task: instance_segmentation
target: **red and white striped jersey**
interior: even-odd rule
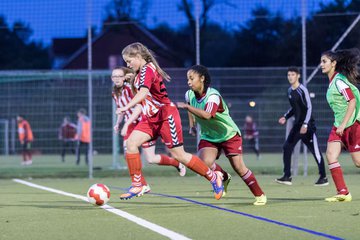
[[[135,78],[134,85],[138,91],[141,87],[145,87],[149,89],[149,92],[145,99],[142,102],[142,106],[143,114],[147,116],[147,117],[151,117],[155,115],[159,111],[161,107],[165,105],[169,105],[171,102],[168,96],[166,88],[163,80],[161,75],[157,71],[155,66],[153,63],[149,63],[142,67],[142,68]]]
[[[132,92],[130,87],[128,85],[124,85],[120,96],[118,97],[113,91],[112,96],[113,98],[118,109],[119,108],[126,106],[131,100],[134,96]],[[127,121],[133,112],[133,108],[132,108],[124,112],[124,121],[127,122]]]

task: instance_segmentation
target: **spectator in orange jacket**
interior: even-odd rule
[[[21,164],[24,165],[30,165],[32,164],[32,160],[31,143],[33,142],[34,138],[31,127],[28,121],[24,119],[24,117],[18,114],[17,118],[18,126],[18,130],[19,140],[21,145],[23,160]]]
[[[91,122],[88,116],[86,116],[86,110],[82,108],[77,112],[78,119],[77,128],[77,138],[78,142],[77,147],[77,159],[76,163],[78,166],[80,162],[80,158],[81,150],[85,150],[85,160],[86,164],[88,164],[89,146],[89,144],[91,140],[91,130],[90,132],[91,126]]]

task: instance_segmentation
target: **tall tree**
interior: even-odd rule
[[[148,11],[149,5],[149,1],[147,0],[140,1],[124,0],[112,0],[106,7],[106,11],[107,15],[105,19],[104,20],[105,23],[120,22],[132,21],[145,22]]]
[[[187,51],[189,52],[190,56],[189,62],[195,63],[195,55],[196,49],[195,45],[196,21],[197,13],[199,18],[200,42],[201,52],[208,52],[214,49],[207,49],[206,45],[207,46],[212,45],[212,47],[217,47],[211,44],[208,44],[209,40],[211,42],[215,35],[216,34],[208,34],[216,29],[216,32],[222,31],[225,35],[231,39],[230,35],[225,30],[213,23],[210,23],[210,18],[209,16],[211,9],[218,5],[222,4],[227,6],[234,7],[232,4],[227,1],[221,0],[198,0],[199,6],[194,6],[194,1],[190,0],[182,0],[178,5],[178,9],[185,14],[188,22],[188,26],[182,29],[183,34],[186,34],[189,42],[189,47]],[[209,59],[202,54],[201,61],[203,64],[207,64]],[[195,11],[199,11],[198,13]]]
[[[8,26],[3,16],[0,16],[0,53],[0,69],[6,70],[15,69],[50,69],[50,61],[48,53],[48,49],[41,44],[30,39],[32,32],[31,28],[23,23],[19,22],[15,22],[12,27]]]
[[[322,52],[331,49],[354,20],[360,12],[360,1],[354,1],[336,0],[327,4],[320,4],[320,10],[314,13],[313,17],[308,20],[307,24],[308,50],[307,52],[309,65],[317,65],[319,62],[319,57]],[[343,48],[360,47],[360,23],[359,21],[349,34],[340,45],[339,48]]]
[[[296,64],[301,56],[301,44],[301,25],[297,24],[297,19],[291,20],[293,19],[287,20],[282,17],[281,13],[272,14],[265,6],[257,6],[252,12],[252,19],[246,22],[242,28],[235,34],[237,44],[236,45],[232,56],[227,64],[229,66],[266,66]]]

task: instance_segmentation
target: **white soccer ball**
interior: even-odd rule
[[[90,187],[87,193],[87,196],[90,203],[100,206],[105,204],[109,201],[110,197],[110,192],[109,188],[105,185],[104,184],[96,183]]]

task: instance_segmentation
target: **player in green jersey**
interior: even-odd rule
[[[343,146],[349,151],[355,166],[360,167],[360,96],[359,91],[355,85],[360,83],[360,75],[356,66],[360,61],[360,51],[357,49],[347,49],[349,50],[330,51],[324,52],[321,57],[321,66],[322,72],[328,76],[329,80],[329,85],[326,96],[328,102],[334,113],[335,121],[329,136],[326,154],[331,174],[337,190],[337,195],[324,199],[329,202],[351,201],[352,197],[345,183],[342,170],[338,160],[340,154]]]
[[[226,103],[220,94],[216,89],[210,87],[211,78],[207,68],[201,65],[194,65],[188,70],[187,74],[188,84],[190,88],[185,94],[186,102],[178,102],[176,106],[187,110],[194,116],[196,121],[200,126],[200,141],[198,145],[198,154],[203,161],[213,169],[221,168],[215,161],[223,150],[226,156],[229,160],[234,170],[243,180],[249,188],[255,197],[254,205],[266,205],[267,199],[259,185],[254,175],[246,166],[243,160],[242,151],[242,140],[240,131],[231,117]]]

